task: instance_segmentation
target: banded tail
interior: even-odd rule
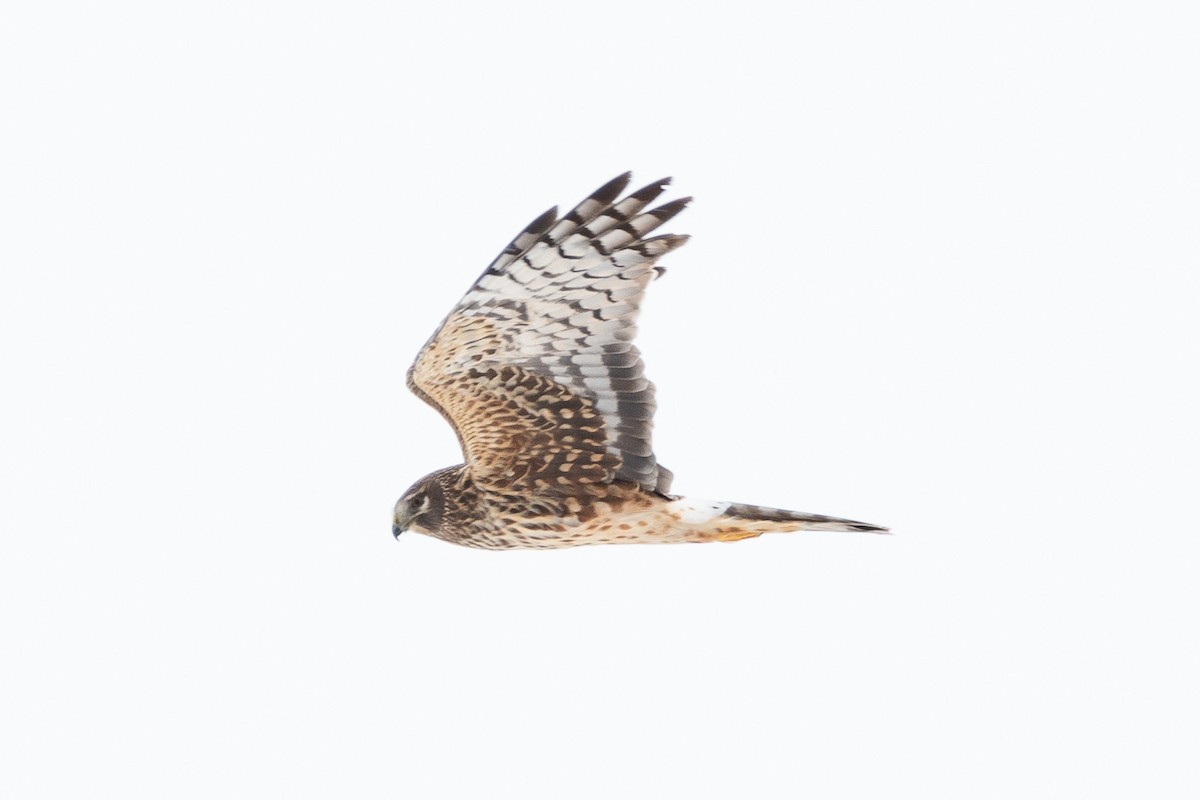
[[[791,532],[808,530],[831,531],[852,531],[878,533],[890,533],[888,528],[868,523],[823,515],[738,503],[700,501],[679,498],[670,503],[671,510],[686,526],[693,529],[702,541],[737,541],[770,532]]]

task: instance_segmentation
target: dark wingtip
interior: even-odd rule
[[[526,231],[535,234],[540,234],[546,231],[557,221],[558,211],[558,206],[553,206],[534,219],[526,228]]]
[[[621,192],[625,189],[632,177],[632,171],[627,171],[612,179],[606,183],[590,195],[589,199],[597,201],[607,205],[612,203]]]
[[[688,196],[665,203],[647,213],[651,214],[662,222],[668,221],[681,212],[692,202],[693,198]]]
[[[652,201],[665,191],[670,184],[672,179],[669,177],[650,183],[643,187],[632,193],[629,197],[638,202],[644,204]]]

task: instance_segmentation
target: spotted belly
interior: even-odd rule
[[[721,518],[730,503],[674,499],[643,495],[618,502],[595,501],[585,508],[575,509],[559,518],[509,519],[499,525],[476,531],[460,540],[459,544],[488,549],[552,549],[599,544],[661,544],[712,541],[727,527],[733,532],[734,523],[722,524]]]

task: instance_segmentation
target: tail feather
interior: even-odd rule
[[[788,530],[856,531],[882,533],[889,533],[888,528],[868,523],[841,518],[739,503],[731,503],[721,516],[733,520],[742,520],[780,524],[784,526],[777,529],[781,531]]]
[[[745,504],[702,500],[684,497],[675,497],[665,506],[683,540],[696,541],[735,541],[759,536],[764,533],[810,530],[888,533],[888,528],[868,523],[822,515]]]

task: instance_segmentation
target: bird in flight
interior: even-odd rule
[[[606,183],[560,219],[554,207],[532,221],[488,267],[421,350],[407,375],[408,388],[441,413],[457,432],[466,463],[428,474],[407,490],[394,506],[393,535],[411,530],[461,545],[487,549],[558,548],[593,544],[734,541],[772,532],[811,530],[887,532],[887,528],[840,518],[736,503],[690,499],[671,494],[672,473],[658,463],[650,443],[655,388],[643,375],[643,362],[633,342],[641,302],[648,284],[663,271],[656,262],[688,241],[687,235],[650,234],[685,208],[691,198],[678,199],[647,210],[671,182],[664,178],[621,198],[631,176],[626,173]]]

